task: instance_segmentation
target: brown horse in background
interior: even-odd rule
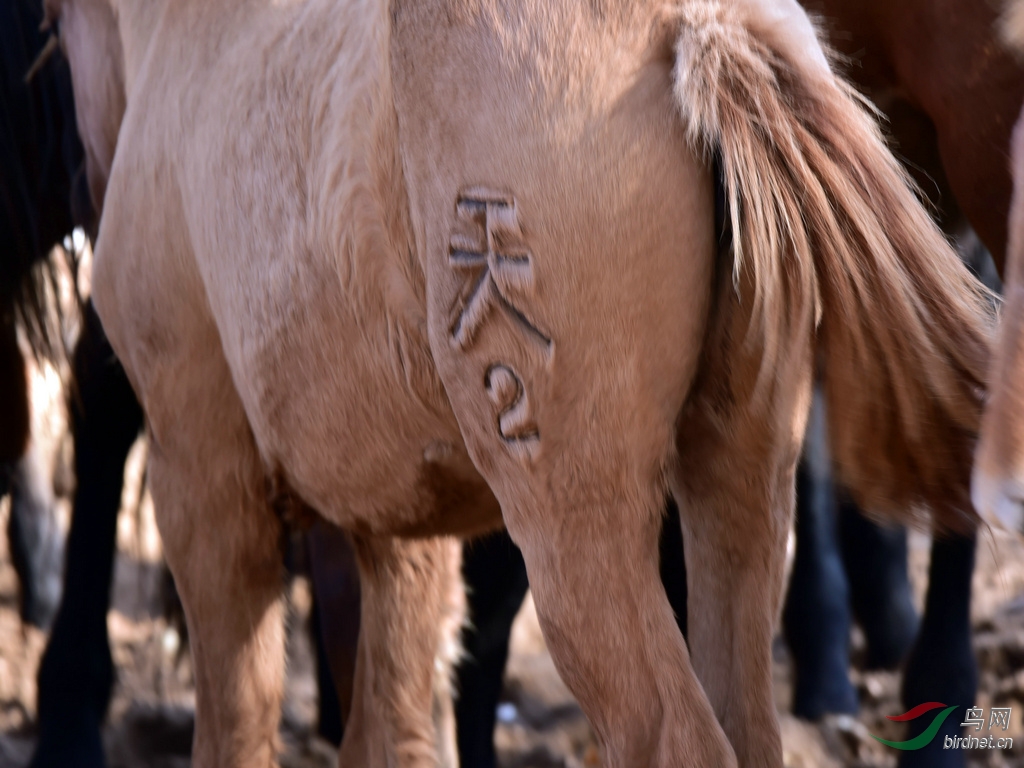
[[[1015,531],[1024,531],[1024,113],[1018,103],[1019,118],[1014,131],[1012,147],[1012,164],[1014,191],[1008,219],[1009,236],[1006,266],[1005,304],[991,380],[991,395],[985,410],[983,426],[972,483],[972,492],[975,505],[980,513]],[[1009,7],[1003,32],[1010,47],[1024,56],[1024,2],[1015,0]]]
[[[944,231],[952,232],[965,216],[991,254],[999,272],[1003,274],[1007,237],[1007,222],[1012,186],[1009,162],[1010,137],[1024,98],[1024,71],[1020,62],[1001,42],[996,31],[1002,6],[993,0],[802,0],[804,7],[821,18],[832,46],[849,60],[843,70],[888,118],[888,130],[894,139],[896,152],[906,159],[910,172],[939,212]]]

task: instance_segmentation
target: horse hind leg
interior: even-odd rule
[[[0,310],[0,402],[3,406],[0,410],[0,464],[14,464],[24,453],[30,434],[30,411],[27,374],[25,364],[17,338],[17,333],[13,318],[7,310]]]
[[[797,324],[785,358],[780,360],[770,381],[757,393],[756,382],[760,351],[744,342],[749,315],[727,279],[719,284],[718,304],[705,349],[703,382],[692,392],[680,417],[676,433],[679,461],[673,484],[680,510],[688,573],[688,641],[694,668],[734,749],[741,768],[781,768],[782,760],[781,738],[775,709],[771,647],[782,596],[786,546],[795,499],[795,470],[811,401],[812,355],[809,334],[801,339]],[[741,285],[740,295],[750,287]]]
[[[796,716],[813,721],[831,713],[856,713],[858,706],[857,694],[849,676],[850,626],[849,587],[844,570],[836,533],[833,487],[827,474],[823,477],[813,461],[801,461],[797,472],[796,553],[782,617],[784,634],[793,662],[794,687],[792,709]]]
[[[965,707],[975,705],[978,681],[978,669],[971,642],[970,606],[972,578],[975,562],[976,539],[975,535],[950,535],[933,539],[925,608],[919,633],[906,662],[902,692],[903,703],[907,709],[927,701],[947,702],[951,704],[965,703]],[[922,749],[900,753],[900,768],[962,768],[966,763],[963,751],[943,749],[945,737],[964,736],[959,710],[944,721],[936,737]],[[927,716],[909,722],[906,738],[910,739],[920,734],[932,722]]]
[[[689,643],[694,667],[743,768],[781,768],[782,749],[773,696],[771,644],[782,588],[786,534],[792,506],[792,468],[779,461],[764,469],[757,463],[723,461],[722,452],[707,452],[703,460],[684,463],[680,478],[682,511],[689,581]]]
[[[840,500],[839,519],[845,565],[851,588],[851,603],[857,620],[864,632],[867,649],[865,664],[866,669],[896,669],[901,665],[917,638],[920,622],[914,603],[908,570],[908,531],[902,526],[884,527],[867,518],[850,498]]]
[[[320,727],[322,736],[326,726],[338,733],[335,745],[352,730],[353,734],[342,755],[342,765],[370,765],[386,762],[389,748],[400,758],[415,763],[421,756],[414,745],[422,747],[425,753],[436,753],[442,766],[456,765],[455,717],[450,686],[450,663],[461,614],[457,554],[449,542],[437,541],[425,546],[362,540],[361,547],[363,566],[373,568],[372,584],[377,604],[364,608],[377,618],[367,627],[367,638],[360,642],[362,589],[356,554],[348,534],[320,520],[307,535],[316,609],[320,612],[317,631],[318,658],[321,698]],[[426,723],[425,712],[431,712],[432,729],[421,728],[408,747],[398,746],[396,734],[410,731],[408,722]],[[427,689],[426,681],[415,682],[420,674],[433,669],[431,698],[414,695]],[[437,637],[433,657],[417,653],[424,647],[423,638]],[[371,653],[370,648],[404,651],[392,654],[391,662]],[[324,709],[325,694],[337,696],[333,712]],[[390,668],[397,659],[408,673],[396,677]],[[368,691],[367,671],[373,667],[377,688]],[[421,708],[407,709],[400,705],[410,700],[410,692]],[[492,711],[487,739],[492,740],[494,716]],[[382,731],[375,727],[382,719],[391,724]],[[478,708],[473,715],[480,717],[479,699],[471,696]],[[478,765],[471,758],[467,765]]]
[[[348,534],[320,518],[306,534],[307,552],[314,595],[311,631],[315,637],[319,699],[318,734],[336,746],[340,745],[351,708],[360,624],[360,587],[357,562]]]
[[[60,602],[63,539],[56,519],[51,479],[43,464],[43,457],[37,444],[33,440],[11,474],[11,506],[8,528],[12,562],[18,575],[21,586],[21,621],[46,630],[51,626]]]
[[[74,351],[73,367],[77,396],[70,399],[69,407],[74,443],[76,485],[71,522],[66,545],[64,594],[38,674],[39,737],[31,768],[93,768],[104,765],[100,730],[110,699],[114,675],[106,622],[110,599],[110,585],[116,542],[116,527],[126,458],[143,425],[143,414],[120,363],[116,359],[90,301],[84,313],[82,333]]]
[[[282,595],[284,582],[281,523],[268,498],[264,468],[224,360],[214,347],[206,358],[192,352],[189,364],[173,369],[184,372],[172,381],[159,380],[145,398],[152,432],[149,473],[155,510],[166,558],[175,579],[187,621],[196,681],[196,718],[192,763],[197,768],[269,768],[277,765],[279,720],[284,678],[285,656]]]
[[[463,551],[463,569],[468,607],[468,621],[463,633],[464,657],[457,670],[457,693],[456,709],[460,763],[468,768],[495,768],[498,763],[494,740],[497,708],[501,694],[512,625],[528,589],[527,575],[522,555],[505,530],[465,543]]]
[[[500,502],[509,532],[522,551],[540,623],[555,665],[595,729],[608,766],[662,768],[681,765],[736,766],[735,757],[692,668],[687,649],[659,575],[659,547],[666,488],[665,469],[672,462],[672,421],[682,399],[655,376],[601,377],[589,371],[561,381],[563,402],[576,404],[553,413],[538,427],[544,441],[541,457],[531,464],[516,453],[471,393],[480,382],[470,364],[458,367],[460,389],[470,396],[455,405],[468,444]],[[679,381],[693,380],[686,367],[695,357],[674,356]],[[641,361],[664,372],[666,356],[653,351]],[[605,336],[605,354],[614,360],[618,353]]]
[[[556,667],[596,731],[606,766],[661,768],[690,765],[736,768],[736,759],[693,670],[659,573],[659,544],[666,489],[665,471],[673,460],[673,421],[696,370],[698,324],[691,319],[706,303],[658,296],[652,289],[640,309],[653,315],[635,323],[648,334],[638,339],[614,333],[629,324],[588,332],[586,309],[573,315],[578,321],[559,343],[570,375],[561,374],[557,400],[549,395],[544,376],[558,377],[561,369],[536,373],[533,382],[521,381],[519,387],[541,402],[535,413],[544,413],[533,436],[536,459],[504,432],[493,401],[485,396],[486,367],[464,357],[449,369],[446,384],[471,454],[499,501],[511,537],[521,548],[542,631]],[[635,363],[608,374],[605,361],[628,359]],[[579,290],[569,300],[591,302],[591,295]],[[690,316],[666,318],[665,307]],[[515,354],[513,345],[495,353]]]
[[[440,538],[417,540],[353,536],[360,573],[361,609],[360,631],[350,715],[347,722],[339,756],[340,766],[422,768],[458,765],[451,686],[451,668],[457,654],[457,638],[464,611],[460,570],[460,545],[456,540]]]

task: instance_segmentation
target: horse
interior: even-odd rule
[[[978,512],[998,526],[1016,532],[1024,530],[1022,466],[1021,430],[1022,416],[1020,384],[1022,327],[1024,323],[1024,304],[1021,299],[1021,287],[1024,283],[1024,148],[1024,110],[1019,115],[1012,135],[1011,162],[1014,185],[1007,226],[1009,232],[1006,265],[1006,297],[993,366],[990,398],[986,404],[972,481],[972,497]],[[1001,29],[1008,48],[1020,55],[1024,50],[1024,4],[1014,0],[1009,6]]]
[[[1011,128],[1024,95],[1020,64],[996,37],[997,8],[992,4],[957,1],[892,3],[808,0],[802,4],[818,17],[831,45],[842,53],[843,70],[883,113],[890,138],[929,201],[943,230],[953,236],[967,221],[984,242],[1002,272],[1011,177],[1006,162]],[[977,684],[977,671],[970,640],[970,594],[975,545],[974,534],[939,536],[933,544],[924,619],[919,623],[909,595],[906,532],[882,528],[866,518],[849,496],[833,489],[830,469],[813,460],[799,469],[795,567],[783,614],[784,633],[795,665],[794,713],[813,720],[827,713],[851,713],[857,710],[857,695],[848,677],[851,606],[868,639],[868,667],[891,668],[907,660],[903,696],[907,709],[927,700],[973,702]],[[504,585],[500,596],[478,587],[470,590],[472,626],[467,633],[469,666],[459,669],[458,690],[486,693],[484,706],[472,695],[459,699],[460,719],[476,726],[459,732],[460,744],[473,765],[494,765],[493,704],[497,702],[507,649],[507,637],[515,611],[525,591],[524,567],[511,542],[492,539],[467,552],[467,581]],[[662,569],[671,603],[682,627],[686,623],[685,584],[673,588],[666,580],[683,572],[676,511],[672,510],[662,540]],[[940,738],[928,748],[900,754],[901,765],[963,765],[963,753],[942,749]],[[909,737],[915,736],[927,723],[911,721]],[[945,723],[942,735],[959,731],[952,718]]]
[[[41,459],[30,438],[30,397],[24,355],[18,341],[17,327],[21,327],[33,354],[39,358],[55,360],[60,357],[61,341],[48,323],[40,319],[54,272],[47,258],[51,248],[71,232],[74,222],[88,218],[89,203],[87,194],[74,194],[76,174],[85,158],[75,130],[70,76],[66,62],[54,60],[33,69],[34,53],[47,39],[39,30],[43,10],[30,0],[5,0],[0,5],[0,151],[2,173],[0,181],[0,301],[0,403],[0,495],[12,495],[8,529],[12,558],[20,583],[20,613],[24,622],[46,629],[52,621],[59,597],[60,540],[57,536],[53,494],[40,465]]]
[[[1007,241],[1007,217],[1013,184],[1007,159],[1012,131],[1024,96],[1020,62],[997,35],[1000,4],[941,0],[934,2],[919,0],[890,5],[878,0],[803,0],[804,6],[821,17],[832,44],[851,65],[844,70],[887,116],[888,130],[920,186],[934,204],[948,233],[965,217],[991,255],[999,272],[1003,275]]]
[[[556,664],[593,724],[609,765],[782,765],[771,687],[770,643],[815,356],[822,357],[830,417],[833,451],[850,488],[874,510],[931,509],[937,525],[970,526],[965,465],[973,448],[992,323],[988,297],[945,244],[854,93],[834,74],[803,10],[782,0],[572,7],[560,3],[300,2],[289,5],[52,0],[71,62],[92,187],[106,188],[92,294],[103,325],[145,411],[152,444],[149,469],[165,551],[185,605],[197,678],[196,765],[273,765],[282,675],[280,510],[307,507],[352,534],[364,594],[352,716],[340,751],[342,764],[435,764],[451,739],[432,718],[459,613],[458,547],[454,540],[504,523],[524,554],[542,626]],[[679,502],[689,567],[689,651],[660,587],[656,552],[662,500],[669,489]],[[734,236],[728,259],[716,257],[711,158],[719,157]]]

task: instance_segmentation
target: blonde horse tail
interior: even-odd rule
[[[881,138],[874,112],[852,88],[832,74],[807,18],[787,11],[787,0],[689,0],[672,12],[675,47],[675,94],[694,148],[719,161],[733,235],[733,278],[737,287],[753,285],[751,319],[747,335],[761,349],[760,387],[787,353],[787,344],[807,335],[817,318],[817,353],[829,414],[829,439],[839,477],[868,511],[904,520],[929,511],[937,528],[965,530],[977,522],[969,497],[971,462],[982,407],[994,319],[993,298],[967,271],[916,196],[914,187]]]

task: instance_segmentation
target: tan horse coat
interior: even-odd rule
[[[71,59],[96,191],[106,191],[92,290],[102,320],[146,410],[152,439],[151,474],[160,527],[190,623],[197,680],[196,766],[273,765],[282,676],[280,506],[299,501],[353,533],[360,565],[364,616],[353,708],[341,765],[433,765],[451,760],[450,739],[433,717],[437,659],[459,618],[457,551],[454,539],[504,522],[524,553],[543,629],[556,663],[595,727],[609,766],[782,766],[772,690],[770,646],[815,353],[823,357],[837,459],[853,487],[871,504],[930,506],[942,524],[961,524],[988,342],[987,303],[916,200],[865,110],[831,71],[809,21],[793,0],[699,0],[577,4],[568,0],[153,0],[50,0]],[[666,491],[680,502],[691,578],[690,647],[683,644],[658,578],[657,535]],[[720,156],[736,245],[732,254],[718,254],[709,159]]]

